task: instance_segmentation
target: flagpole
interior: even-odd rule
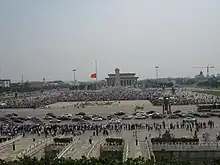
[[[95,60],[95,68],[96,76],[96,80],[98,80],[98,79],[97,76],[98,78],[97,71],[97,60]]]

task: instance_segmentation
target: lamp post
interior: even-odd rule
[[[159,66],[155,66],[156,72],[156,84],[157,88],[159,84],[158,85],[159,81],[158,83],[159,79],[158,81],[159,77]]]
[[[155,66],[156,72],[156,79],[159,79],[159,66]]]
[[[75,78],[76,74],[76,69],[71,70],[73,71],[74,77],[74,83],[76,80],[76,76]]]

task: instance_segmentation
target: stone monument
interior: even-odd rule
[[[117,67],[115,70],[115,85],[116,87],[120,87],[121,86],[120,81],[120,71]]]

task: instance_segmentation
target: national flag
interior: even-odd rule
[[[96,78],[97,77],[96,73],[94,73],[90,75],[90,78]]]

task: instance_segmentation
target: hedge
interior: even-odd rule
[[[57,159],[45,159],[43,158],[39,160],[37,158],[23,157],[25,158],[14,161],[10,161],[8,162],[4,160],[0,160],[0,164],[3,165],[191,165],[191,163],[186,161],[165,159],[156,162],[156,163],[151,160],[146,160],[143,158],[130,159],[130,157],[127,161],[123,162],[115,160],[98,158],[92,158],[86,159],[88,158],[83,157],[80,159],[75,160],[71,159],[63,159],[65,158]],[[212,165],[218,165],[220,162],[219,158],[215,160],[211,160],[208,162],[201,163],[201,165]]]
[[[180,142],[181,143],[198,143],[199,141],[199,139],[197,138],[187,138],[181,137],[183,138],[170,138],[172,139],[164,138],[152,138],[151,141],[153,143],[165,143],[169,142],[176,143]]]
[[[54,138],[54,143],[71,143],[73,141],[72,137],[68,137],[70,138]]]
[[[106,144],[107,143],[110,145],[122,145],[124,140],[120,138],[106,138],[105,142],[106,140]]]

